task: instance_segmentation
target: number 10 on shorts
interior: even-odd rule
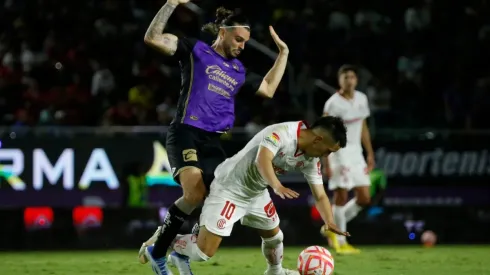
[[[230,220],[234,213],[236,208],[236,205],[229,201],[226,201],[225,205],[220,214],[220,215],[224,217],[225,219]]]

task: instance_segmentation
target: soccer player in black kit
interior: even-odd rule
[[[216,22],[204,25],[203,30],[216,35],[216,39],[212,45],[190,38],[177,36],[164,32],[167,22],[177,5],[189,2],[189,0],[168,0],[155,16],[146,33],[144,40],[147,45],[164,54],[179,59],[182,81],[177,113],[170,126],[167,134],[166,147],[174,179],[183,187],[183,195],[169,209],[164,221],[153,237],[143,244],[140,250],[140,262],[145,263],[150,260],[154,274],[163,275],[172,274],[167,265],[166,253],[168,248],[176,236],[181,226],[195,208],[203,202],[212,179],[216,166],[226,159],[218,137],[233,126],[235,97],[239,90],[250,91],[268,98],[272,98],[284,74],[289,50],[287,46],[270,26],[270,33],[279,50],[279,54],[273,66],[264,78],[247,73],[246,69],[237,58],[250,38],[250,26],[246,18],[220,7],[216,13]]]

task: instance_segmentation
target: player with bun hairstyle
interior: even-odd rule
[[[250,25],[244,16],[222,8],[217,9],[215,22],[207,24],[202,29],[217,36],[214,43],[209,45],[199,40],[186,37],[179,37],[165,31],[168,20],[177,6],[189,2],[189,0],[168,0],[158,12],[151,23],[143,39],[147,45],[164,54],[176,58],[179,62],[181,70],[181,86],[176,115],[169,128],[166,140],[166,147],[174,179],[183,187],[183,196],[170,206],[162,226],[155,233],[140,249],[139,258],[141,263],[151,262],[154,273],[161,275],[172,274],[167,267],[166,254],[169,246],[175,238],[182,225],[196,207],[202,203],[209,189],[210,184],[214,177],[215,168],[226,158],[220,143],[220,135],[233,127],[234,121],[235,97],[238,92],[252,92],[267,98],[272,98],[283,76],[287,62],[289,51],[287,46],[270,26],[270,33],[279,50],[279,54],[273,66],[263,78],[253,74],[249,74],[244,66],[237,58],[244,49],[246,43],[250,38]]]

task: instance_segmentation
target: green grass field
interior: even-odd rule
[[[363,253],[355,256],[335,256],[335,275],[457,275],[461,274],[478,275],[490,275],[490,246],[441,246],[428,249],[417,247],[363,247]],[[136,262],[137,249],[133,251],[62,252],[0,253],[0,275],[9,275],[33,274],[38,275],[78,275],[82,274],[121,275],[152,275],[150,267],[141,265]],[[260,248],[234,249],[221,249],[210,262],[192,264],[195,275],[246,275],[263,274],[265,267],[265,261],[261,256]],[[285,267],[294,268],[296,264],[296,258],[302,248],[287,248],[283,262]]]

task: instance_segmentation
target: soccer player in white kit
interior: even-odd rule
[[[367,97],[365,94],[355,90],[357,83],[357,76],[355,67],[350,65],[343,65],[338,72],[338,77],[340,88],[339,92],[331,96],[327,101],[324,108],[324,115],[341,117],[347,129],[347,142],[346,147],[323,158],[324,170],[329,179],[329,189],[334,191],[333,213],[336,223],[342,231],[346,231],[347,223],[356,217],[362,208],[370,204],[370,193],[369,189],[370,181],[369,173],[375,166],[373,150],[369,130],[366,121],[370,114]],[[338,236],[329,232],[325,232],[330,244],[339,254],[356,254],[361,251],[348,244],[344,236]],[[348,201],[348,192],[353,189],[356,197]],[[364,160],[362,144],[368,157]]]
[[[284,199],[295,199],[300,194],[282,185],[276,175],[280,175],[290,171],[299,171],[303,173],[310,187],[318,209],[325,223],[325,227],[332,232],[348,236],[347,232],[340,231],[335,224],[329,200],[324,188],[319,157],[327,155],[345,146],[346,140],[346,130],[342,120],[336,117],[329,116],[318,119],[309,129],[306,123],[301,121],[281,123],[269,126],[254,136],[242,150],[219,165],[215,171],[215,178],[211,186],[209,195],[205,201],[200,219],[200,230],[198,236],[191,234],[178,236],[173,245],[174,250],[169,257],[169,262],[177,266],[180,274],[192,275],[188,261],[207,261],[215,254],[223,238],[230,235],[234,224],[240,220],[241,224],[256,229],[262,239],[262,251],[268,264],[265,275],[281,275],[300,274],[296,271],[282,268],[283,244],[283,234],[279,227],[279,218],[267,188],[271,187],[275,194]]]

